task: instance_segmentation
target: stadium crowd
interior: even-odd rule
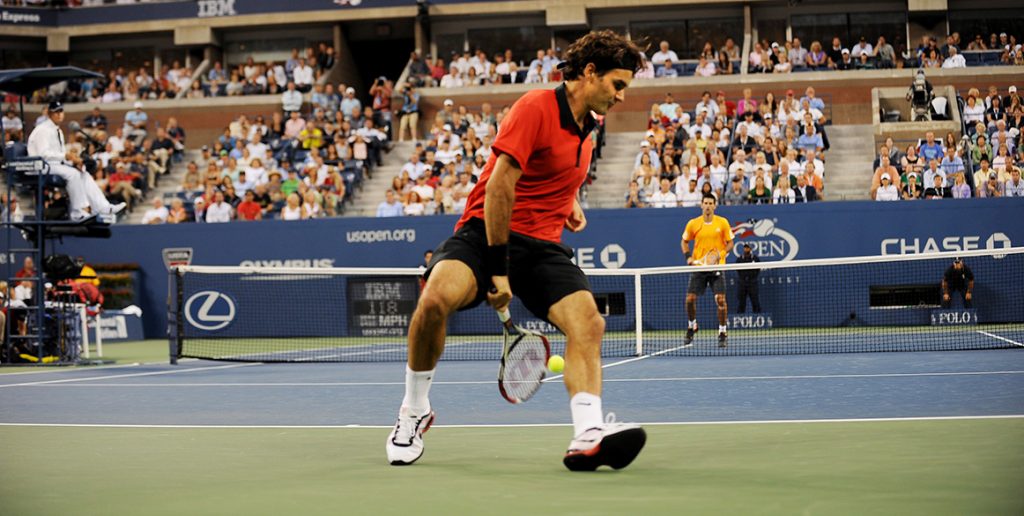
[[[962,112],[967,134],[959,138],[951,131],[941,138],[928,131],[920,141],[897,143],[890,137],[883,142],[875,159],[870,191],[871,198],[880,201],[984,197],[1024,197],[1024,185],[1019,178],[1024,164],[1024,106],[1015,86],[1009,87],[1005,95],[1000,95],[998,88],[990,85],[985,96],[975,87],[967,91]]]
[[[508,111],[508,106],[496,112],[489,103],[483,103],[478,111],[471,111],[464,105],[457,106],[453,100],[447,98],[443,103],[443,109],[437,113],[422,141],[418,140],[413,129],[412,139],[417,142],[408,160],[394,177],[384,199],[378,206],[376,213],[377,217],[408,216],[462,213],[468,196],[483,171],[484,166],[492,151],[491,147],[501,121]],[[415,90],[404,92],[405,104],[414,101]],[[399,140],[404,139],[404,129],[408,124],[403,120],[400,124]],[[402,113],[407,113],[403,105]]]
[[[221,61],[214,62],[204,74],[196,74],[192,68],[183,66],[179,60],[161,66],[159,73],[154,75],[148,66],[133,67],[115,66],[108,70],[101,67],[90,67],[105,77],[65,81],[36,92],[32,97],[32,102],[44,103],[52,101],[71,102],[86,102],[100,104],[151,99],[196,98],[253,95],[279,95],[287,91],[296,90],[300,93],[308,93],[317,88],[324,88],[320,93],[331,94],[327,85],[317,86],[321,79],[335,64],[335,50],[333,46],[323,42],[304,49],[292,48],[290,58],[280,62],[256,63],[251,56],[243,63],[226,68]]]
[[[645,139],[640,143],[624,204],[626,208],[697,206],[704,194],[710,193],[726,205],[749,204],[782,204],[822,200],[824,195],[825,153],[829,146],[825,130],[825,102],[808,86],[800,97],[791,88],[779,99],[770,90],[760,99],[753,98],[751,88],[744,89],[742,98],[730,101],[721,90],[714,96],[707,90],[691,110],[686,110],[667,93],[663,103],[652,105]]]

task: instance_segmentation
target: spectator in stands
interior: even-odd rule
[[[906,180],[901,192],[901,198],[904,200],[916,200],[921,198],[923,191],[919,179],[919,174],[915,173],[906,174]]]
[[[314,81],[314,73],[310,63],[314,60],[300,60],[299,63],[292,71],[292,78],[297,90],[302,93],[306,93],[311,91]]]
[[[748,70],[752,73],[762,73],[770,70],[771,66],[770,67],[771,60],[766,50],[762,46],[760,42],[755,42],[753,50],[750,53],[748,57]]]
[[[932,159],[927,161],[928,167],[924,172],[923,176],[924,184],[932,184],[935,176],[941,177],[944,186],[948,186],[952,183],[947,178],[945,171],[938,167],[939,163],[938,159]]]
[[[1015,165],[1010,171],[1010,180],[1005,182],[1005,197],[1024,197],[1024,180],[1021,179],[1021,169]]]
[[[143,224],[163,224],[167,222],[169,214],[168,210],[164,205],[161,199],[158,197],[153,200],[153,207],[146,212],[141,222]]]
[[[718,55],[725,54],[728,60],[736,60],[740,59],[740,47],[735,44],[735,40],[731,37],[727,37],[723,46],[719,50]]]
[[[175,224],[184,223],[189,221],[188,213],[184,206],[184,203],[182,199],[176,197],[171,200],[171,206],[168,211],[168,215],[166,219],[166,223],[171,224]]]
[[[800,203],[813,202],[818,200],[817,191],[813,185],[809,184],[805,175],[797,175],[797,184],[793,188],[796,203]]]
[[[669,77],[679,77],[678,71],[674,67],[671,60],[666,59],[663,64],[660,68],[656,68],[655,76],[658,78]],[[529,76],[528,81],[529,83]]]
[[[742,177],[732,177],[729,187],[723,192],[722,203],[725,205],[737,205],[746,204],[748,197],[748,191],[745,182]]]
[[[837,68],[842,59],[841,53],[843,49],[841,41],[839,37],[833,37],[831,46],[825,50],[829,68]]]
[[[876,169],[872,178],[870,196],[875,199],[878,188],[881,186],[881,178],[886,175],[888,175],[892,183],[897,189],[901,186],[898,172],[895,166],[891,165],[888,156],[881,156],[880,161],[880,165]]]
[[[953,199],[971,199],[971,187],[964,178],[964,174],[953,174],[953,185],[948,189],[952,190]]]
[[[883,173],[880,178],[880,184],[875,193],[874,198],[877,201],[896,201],[900,200],[899,193],[896,186],[892,181],[892,176],[888,173]]]
[[[205,210],[205,222],[210,223],[221,223],[230,222],[232,215],[232,206],[226,202],[224,192],[218,190],[215,192],[213,201]]]
[[[944,178],[936,173],[933,177],[932,186],[925,189],[923,195],[925,199],[933,199],[952,198],[952,194],[950,188],[944,186]]]
[[[710,60],[706,56],[701,56],[697,67],[695,71],[695,75],[701,77],[710,77],[716,75],[716,66],[714,61]]]
[[[817,133],[813,124],[809,125],[804,125],[804,131],[797,140],[795,147],[799,150],[805,153],[809,151],[814,151],[819,154],[822,152],[824,145],[820,134]]]
[[[723,52],[719,52],[717,62],[715,62],[716,72],[717,75],[732,75],[736,73],[734,69],[733,63],[729,58],[727,54]]]
[[[662,178],[660,182],[660,189],[648,198],[648,205],[655,208],[665,208],[676,207],[678,204],[678,200],[675,194],[671,190],[671,181],[667,178]]]
[[[801,70],[807,67],[808,50],[802,47],[801,42],[799,38],[793,38],[791,47],[788,51],[787,57],[793,69],[801,69]]]
[[[884,36],[880,35],[871,56],[876,58],[876,67],[884,69],[895,68],[895,51],[891,44],[887,43]]]
[[[964,57],[960,54],[955,46],[950,46],[948,50],[948,56],[944,60],[941,67],[944,68],[966,68],[966,62]]]
[[[943,155],[943,148],[940,142],[936,142],[934,132],[928,131],[926,134],[925,141],[921,143],[918,149],[918,154],[926,160],[940,159]]]
[[[640,189],[639,184],[636,180],[632,180],[629,185],[629,190],[625,195],[625,201],[624,208],[641,208],[646,207],[646,203],[644,201],[644,194],[642,189]]]
[[[972,162],[977,163],[981,163],[982,160],[991,161],[993,154],[991,146],[989,145],[985,134],[980,133],[976,135],[976,139],[970,149]]]
[[[290,81],[287,85],[286,89],[281,95],[282,111],[287,114],[292,113],[297,115],[300,114],[303,102],[303,98],[302,94],[297,88],[296,83]]]
[[[868,58],[873,55],[873,48],[871,44],[867,42],[865,37],[861,35],[859,42],[851,50],[851,57],[860,63],[860,66],[867,66]]]
[[[125,114],[124,135],[128,138],[132,138],[135,142],[136,146],[140,146],[147,135],[148,116],[143,110],[143,104],[140,102],[135,102],[133,106],[135,108]]]
[[[286,200],[286,204],[281,208],[280,219],[287,221],[301,220],[302,216],[301,201],[299,195],[294,192],[287,194]]]
[[[464,86],[462,75],[460,73],[457,65],[452,64],[449,69],[449,73],[445,74],[440,81],[439,86],[443,88],[456,88]]]
[[[687,179],[681,178],[677,181],[676,188],[676,197],[681,207],[697,207],[702,197],[701,191],[698,188],[698,181],[696,177],[692,176]]]
[[[947,175],[955,173],[959,173],[964,171],[964,162],[962,158],[960,158],[955,147],[950,146],[945,148],[945,154],[942,159],[940,166]]]
[[[779,178],[772,195],[772,204],[792,204],[797,202],[796,193],[790,186],[789,175],[782,175]]]
[[[777,44],[773,43],[774,56],[775,56],[774,60],[773,73],[790,73],[792,70],[792,64],[790,62],[785,49]]]
[[[923,173],[926,166],[926,162],[922,157],[918,155],[916,146],[912,144],[907,146],[907,148],[901,160],[901,168],[904,173],[914,172]]]
[[[813,41],[807,54],[805,57],[806,66],[812,70],[822,70],[828,68],[828,57],[819,41]]]
[[[668,61],[669,66],[679,61],[679,59],[676,53],[670,49],[669,43],[666,41],[661,41],[659,45],[659,51],[652,55],[651,60],[654,63],[665,63]]]
[[[838,62],[834,63],[833,67],[837,70],[852,70],[856,68],[856,63],[852,60],[851,55],[849,49],[841,49],[841,56]]]
[[[748,193],[748,204],[770,204],[772,199],[772,192],[765,184],[765,180],[763,176],[759,175],[754,178],[753,183],[754,185]]]

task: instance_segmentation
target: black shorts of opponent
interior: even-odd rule
[[[511,232],[509,239],[509,279],[512,292],[532,314],[546,321],[550,307],[569,294],[582,290],[590,291],[591,287],[585,274],[572,262],[573,252],[571,248],[563,244],[546,241]],[[471,309],[486,300],[487,293],[492,287],[491,279],[485,268],[485,254],[488,246],[484,221],[474,217],[468,221],[451,237],[446,240],[435,250],[424,277],[428,278],[434,266],[444,260],[455,260],[465,263],[474,273],[477,285],[476,299],[459,310]]]
[[[714,294],[725,294],[725,285],[724,276],[721,271],[714,271],[712,272],[695,272],[691,274],[687,293],[699,296],[703,295],[708,285],[710,285]]]

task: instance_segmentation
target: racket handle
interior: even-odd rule
[[[502,323],[506,323],[510,321],[511,317],[509,309],[505,308],[506,309],[497,312],[499,319]]]

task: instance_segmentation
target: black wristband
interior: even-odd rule
[[[688,259],[691,258],[691,254],[690,252],[686,252],[685,254],[684,252],[684,258]]]
[[[488,246],[485,261],[485,266],[489,275],[494,276],[507,276],[509,260],[508,253],[508,244],[502,244],[500,245],[492,245]]]

